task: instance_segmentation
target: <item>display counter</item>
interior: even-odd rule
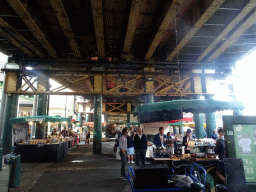
[[[45,144],[18,144],[16,147],[16,153],[21,155],[21,162],[52,162],[61,161],[68,153],[68,146],[69,141],[65,141],[65,142],[50,144],[49,143]]]

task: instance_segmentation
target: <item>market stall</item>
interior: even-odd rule
[[[68,148],[74,146],[74,142],[75,138],[66,136],[67,137],[63,137],[61,130],[63,128],[66,130],[68,123],[70,123],[70,119],[56,116],[55,117],[47,116],[34,116],[30,117],[26,117],[16,118],[11,119],[13,130],[13,145],[16,146],[16,153],[21,155],[21,162],[46,162],[59,161],[63,159],[68,153]],[[57,130],[56,134],[50,134],[53,129]]]

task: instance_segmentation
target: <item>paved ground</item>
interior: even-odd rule
[[[128,181],[122,181],[120,178],[120,172],[121,162],[115,160],[115,155],[113,151],[114,142],[104,142],[102,145],[102,155],[97,155],[92,153],[92,143],[90,146],[80,145],[73,149],[61,162],[53,163],[32,164],[30,163],[22,163],[21,168],[21,184],[18,188],[12,189],[9,191],[20,192],[76,192],[80,191],[87,192],[99,192],[103,191],[108,192],[120,192],[131,191]]]

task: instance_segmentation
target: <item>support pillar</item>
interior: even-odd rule
[[[184,128],[182,124],[179,128],[179,133],[180,135],[184,135]]]
[[[12,134],[12,124],[10,123],[10,119],[18,117],[17,116],[18,99],[19,95],[9,94],[7,94],[5,104],[5,109],[4,107],[5,114],[3,120],[3,128],[2,143],[3,153],[4,155],[10,153],[12,150],[13,143]],[[10,92],[14,92],[19,88],[21,83],[21,79],[18,72],[7,72],[5,77],[4,92],[6,93]]]
[[[93,142],[93,153],[96,154],[101,154],[102,150],[102,96],[101,91],[102,93],[103,89],[102,75],[94,75],[94,92],[96,93],[94,96],[94,123]]]
[[[152,77],[146,77],[145,83],[146,89],[146,94],[147,92],[146,97],[146,103],[154,103],[154,82]],[[151,70],[153,70],[152,68]]]
[[[234,110],[233,113],[234,116],[242,116],[243,114],[242,110]]]
[[[216,120],[215,113],[207,113],[205,114],[206,118],[206,129],[207,137],[209,138],[214,129],[216,129]]]
[[[7,94],[4,93],[5,79],[5,73],[4,76],[3,82],[2,93],[1,103],[0,116],[0,143],[2,146],[3,131],[3,127],[5,112],[5,106]],[[0,146],[1,149],[3,147],[1,146]]]
[[[98,94],[94,96],[94,124],[93,141],[93,153],[96,154],[101,154],[102,150],[102,124],[101,120],[102,112],[102,95],[100,94]]]
[[[193,118],[195,122],[195,133],[198,139],[204,138],[204,132],[203,123],[202,114],[198,113],[193,113]]]
[[[131,118],[131,104],[129,103],[127,103],[127,128],[129,129],[130,128]]]
[[[34,95],[33,107],[32,116],[36,116],[37,114],[37,109],[38,99],[38,95]],[[31,138],[33,138],[34,137],[36,128],[35,123],[32,124]]]
[[[177,126],[173,127],[173,129],[174,135],[179,134],[179,127],[175,127]]]
[[[47,95],[42,93],[38,95],[37,115],[38,116],[43,116],[47,115]],[[41,73],[38,77],[37,84],[37,91],[40,92],[45,92],[49,90],[49,79],[46,75],[42,74]],[[35,139],[43,139],[44,135],[43,132],[44,130],[42,126],[40,126],[37,122],[36,127]]]

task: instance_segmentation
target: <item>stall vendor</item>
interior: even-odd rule
[[[66,129],[65,127],[61,132],[62,136],[64,137],[68,137],[69,135],[67,130]]]
[[[52,136],[57,135],[57,130],[58,129],[54,128],[51,134]]]
[[[226,157],[226,152],[225,145],[224,134],[222,129],[219,129],[218,132],[219,136],[219,140],[217,140],[216,148],[215,149],[215,153],[219,155],[219,159],[222,160]]]
[[[154,136],[153,142],[156,147],[166,147],[166,141],[167,137],[164,133],[164,128],[162,127],[159,128],[159,133]]]
[[[191,129],[187,129],[186,134],[183,138],[182,146],[185,146],[185,152],[186,154],[190,152],[190,149],[188,147],[188,143],[190,140],[191,133]]]

